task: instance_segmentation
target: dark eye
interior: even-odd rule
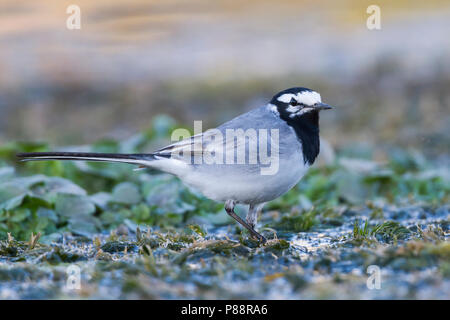
[[[296,99],[292,98],[290,102],[290,105],[295,106],[299,105],[298,101]]]

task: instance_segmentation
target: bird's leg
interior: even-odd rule
[[[246,222],[254,229],[256,225],[257,221],[257,220],[264,205],[264,203],[260,203],[262,204],[253,205],[255,204],[250,204],[248,213],[247,214],[246,218]]]
[[[248,230],[252,236],[256,237],[257,239],[263,243],[266,243],[266,238],[254,230],[255,229],[251,226],[241,218],[234,212],[235,202],[234,200],[227,200],[225,204],[225,209],[228,215],[229,215]]]

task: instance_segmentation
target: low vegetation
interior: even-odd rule
[[[450,247],[448,242],[450,181],[448,168],[434,166],[417,153],[403,150],[392,150],[389,161],[381,164],[372,160],[371,156],[352,156],[350,150],[339,150],[335,159],[324,165],[315,166],[296,187],[282,197],[267,204],[258,227],[270,241],[264,246],[253,240],[226,215],[221,204],[209,200],[187,188],[174,177],[149,170],[134,172],[129,165],[74,162],[37,162],[17,163],[15,152],[50,150],[46,143],[13,142],[0,147],[0,298],[273,298],[277,299],[316,298],[450,298]],[[146,152],[164,140],[175,124],[166,117],[159,117],[148,130],[125,141],[104,140],[82,149],[100,152]],[[382,271],[382,290],[369,290],[366,285],[368,265],[378,265]],[[68,267],[73,265],[80,269],[81,289],[67,287]]]

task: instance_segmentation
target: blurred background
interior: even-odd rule
[[[0,0],[0,299],[96,298],[229,299],[450,299],[450,107],[450,1],[384,1],[378,0],[318,1],[96,0]],[[266,205],[257,227],[270,240],[268,245],[259,248],[226,213],[222,206],[185,187],[177,178],[148,170],[135,173],[129,165],[54,161],[17,163],[16,152],[59,150],[106,152],[146,152],[165,145],[172,129],[182,126],[192,129],[195,120],[203,120],[204,131],[269,101],[276,92],[297,85],[320,91],[323,101],[337,107],[321,114],[321,159],[291,191]],[[65,266],[75,263],[81,268],[82,290],[67,289]],[[368,290],[368,265],[382,267],[383,290]],[[381,30],[367,29],[368,6],[377,4],[381,9]],[[81,30],[69,30],[66,26],[70,4],[81,8]],[[239,207],[241,216],[247,208]]]
[[[48,141],[52,146],[88,144],[103,138],[125,139],[146,128],[157,114],[166,114],[191,128],[194,120],[205,120],[204,129],[214,126],[252,108],[265,104],[276,92],[291,86],[305,86],[319,91],[324,101],[337,107],[335,111],[322,114],[321,124],[322,136],[334,147],[358,146],[359,150],[372,150],[374,158],[384,159],[393,146],[419,150],[432,160],[448,162],[448,150],[450,143],[450,36],[450,3],[446,1],[323,1],[242,1],[170,0],[162,1],[134,0],[119,2],[100,0],[52,1],[0,0],[0,145],[13,140]],[[66,29],[67,7],[76,3],[81,9],[81,30]],[[381,30],[367,30],[367,6],[375,4],[381,7]]]

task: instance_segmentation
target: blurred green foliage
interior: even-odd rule
[[[6,263],[0,264],[0,284],[16,297],[46,298],[67,297],[62,289],[66,280],[62,265],[76,263],[89,278],[83,293],[74,292],[70,297],[109,297],[113,293],[118,298],[184,298],[193,296],[199,298],[273,298],[272,280],[285,286],[290,297],[323,297],[323,289],[320,284],[324,278],[331,297],[341,297],[344,291],[363,297],[368,291],[359,284],[366,282],[366,267],[375,264],[384,267],[386,282],[392,289],[380,290],[381,297],[405,297],[396,291],[410,274],[399,276],[397,271],[409,272],[423,280],[432,270],[434,279],[449,279],[448,252],[448,208],[450,189],[448,168],[438,167],[414,151],[394,149],[385,163],[375,162],[370,151],[353,147],[337,150],[337,156],[328,164],[314,166],[294,188],[281,197],[267,204],[260,221],[261,230],[269,240],[264,247],[252,239],[227,216],[221,203],[216,203],[189,189],[173,176],[150,170],[134,171],[132,166],[124,164],[50,161],[42,162],[17,162],[16,152],[46,151],[52,148],[45,143],[11,142],[0,147],[0,259]],[[72,150],[103,152],[147,152],[168,142],[168,138],[176,123],[165,115],[157,118],[148,129],[124,141],[104,139],[90,146],[73,147]],[[18,280],[28,282],[28,290],[22,290],[14,287]],[[419,287],[413,282],[404,292],[415,292]],[[39,283],[53,283],[51,287],[44,287]],[[422,287],[431,287],[423,281]],[[416,274],[425,269],[423,276]]]
[[[0,169],[0,237],[5,238],[8,232],[19,239],[26,239],[33,233],[40,232],[47,235],[57,232],[66,231],[87,236],[98,232],[115,228],[122,224],[144,224],[152,226],[177,226],[195,216],[205,216],[222,212],[222,204],[213,202],[185,187],[178,179],[166,174],[148,171],[138,174],[128,165],[122,164],[49,161],[18,163],[14,155],[18,152],[49,151],[50,147],[44,143],[11,142],[0,147],[0,155],[4,162]],[[297,186],[281,197],[269,203],[266,209],[290,212],[274,224],[278,229],[297,232],[309,230],[318,223],[317,215],[329,208],[345,205],[363,205],[368,200],[381,199],[388,202],[397,203],[403,201],[424,202],[430,205],[436,205],[448,202],[450,189],[448,171],[435,169],[422,157],[416,153],[396,150],[387,164],[381,165],[368,159],[339,157],[329,165],[312,168]],[[156,117],[149,129],[124,141],[103,140],[82,149],[95,152],[143,152],[156,141],[168,138],[172,129],[176,126],[175,121],[166,116]],[[331,217],[328,222],[339,225],[339,221]]]

